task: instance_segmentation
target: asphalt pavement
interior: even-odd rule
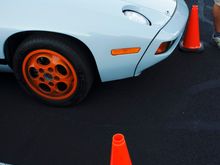
[[[22,91],[12,74],[8,73],[0,73],[0,162],[18,165],[40,165],[38,164],[55,165],[71,164],[78,165],[108,165],[110,160],[111,140],[113,134],[119,132],[125,134],[133,165],[220,165],[220,159],[220,50],[211,45],[210,41],[213,29],[212,25],[211,12],[212,1],[208,0],[200,0],[201,36],[206,48],[204,52],[200,54],[186,54],[181,52],[177,49],[168,59],[146,70],[143,74],[136,78],[117,81],[100,84],[94,87],[85,101],[81,104],[75,107],[63,108],[56,108],[43,105],[27,95]]]

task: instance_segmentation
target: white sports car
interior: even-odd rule
[[[55,105],[67,105],[79,102],[85,98],[91,87],[95,78],[100,78],[102,82],[131,77],[139,75],[144,70],[169,56],[173,51],[179,42],[184,31],[188,16],[188,8],[183,0],[110,0],[106,1],[102,0],[39,0],[35,1],[25,0],[1,0],[0,21],[0,68],[10,67],[14,72],[18,81],[27,92],[39,99],[47,103]]]

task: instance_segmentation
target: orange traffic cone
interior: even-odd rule
[[[116,134],[113,136],[112,145],[111,157],[111,161],[110,165],[132,165],[132,164],[127,147],[125,139],[123,135],[121,134]]]
[[[189,18],[187,27],[184,39],[180,44],[180,48],[182,51],[189,52],[200,52],[204,50],[204,46],[202,42],[200,40],[199,20],[199,12],[198,5],[193,5],[192,8],[191,13]]]

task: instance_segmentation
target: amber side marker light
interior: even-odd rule
[[[164,53],[170,48],[171,44],[171,42],[163,42],[159,47],[156,52],[156,56],[157,55]]]
[[[141,48],[137,47],[133,48],[129,48],[115,49],[112,50],[111,53],[113,56],[123,55],[130,54],[135,54],[140,52]]]

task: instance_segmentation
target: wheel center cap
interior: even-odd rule
[[[47,73],[46,74],[45,72],[44,77],[47,81],[49,81],[53,80],[53,76],[51,74]]]

